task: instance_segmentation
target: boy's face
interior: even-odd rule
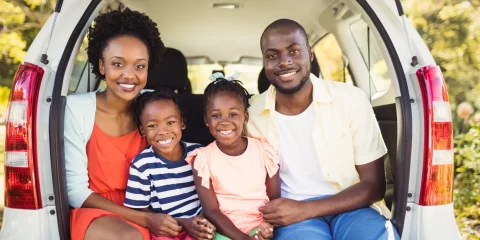
[[[156,152],[162,156],[170,160],[177,160],[181,157],[183,153],[181,144],[179,144],[182,136],[182,130],[185,129],[185,125],[182,120],[181,114],[174,102],[170,100],[159,100],[147,103],[142,112],[141,117],[141,124],[140,129],[142,133],[146,138],[147,142],[151,145]]]

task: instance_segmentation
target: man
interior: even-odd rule
[[[385,216],[391,215],[382,200],[385,192],[385,180],[384,167],[382,158],[387,151],[371,106],[365,94],[358,88],[341,83],[321,80],[310,73],[310,66],[313,59],[313,53],[308,43],[306,32],[302,26],[293,20],[281,19],[274,22],[267,27],[261,37],[261,47],[266,75],[272,86],[265,92],[253,100],[249,109],[250,120],[247,128],[252,135],[267,138],[279,151],[280,158],[281,198],[272,201],[259,210],[264,214],[264,219],[277,227],[274,239],[399,239],[398,235],[389,220]]]

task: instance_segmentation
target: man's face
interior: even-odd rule
[[[309,79],[312,56],[312,51],[300,30],[294,27],[286,26],[268,30],[264,34],[261,42],[264,66],[266,75],[271,84],[273,84],[278,91],[285,94],[293,94],[299,91]]]

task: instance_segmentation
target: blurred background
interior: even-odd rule
[[[480,0],[403,0],[402,3],[409,18],[428,46],[437,63],[442,69],[448,88],[454,122],[455,148],[455,180],[454,200],[455,212],[458,226],[464,238],[469,239],[480,239],[480,46]],[[0,0],[0,227],[3,215],[4,157],[5,113],[14,75],[28,48],[43,24],[51,14],[55,5],[55,0]],[[211,74],[211,68],[206,69],[189,69],[189,76],[194,86],[205,78],[203,73]],[[329,66],[332,73],[341,72],[343,65],[332,57]],[[254,74],[258,74],[259,69],[242,70]],[[329,53],[320,57],[316,51],[317,57],[330,58]]]

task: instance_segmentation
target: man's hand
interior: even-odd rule
[[[280,198],[273,200],[258,209],[263,213],[263,219],[276,227],[280,227],[285,226],[305,220],[308,217],[304,216],[304,211],[302,211],[302,202],[284,198]]]
[[[198,240],[209,240],[214,238],[216,229],[208,220],[203,217],[199,216],[194,217],[186,219],[178,219],[180,223],[188,234],[192,237]]]
[[[157,236],[176,237],[182,229],[182,227],[178,224],[177,220],[169,215],[156,213],[151,213],[148,219],[148,227],[153,234]]]

